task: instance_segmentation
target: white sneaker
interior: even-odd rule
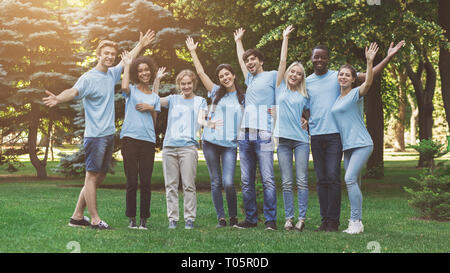
[[[296,230],[301,232],[305,228],[305,224],[304,220],[299,220],[295,226],[295,228]]]
[[[292,230],[294,227],[293,220],[291,219],[287,219],[285,223],[284,228],[286,230]]]
[[[352,221],[354,220],[349,220],[349,224],[347,229],[342,232],[344,232],[350,234],[358,234],[363,232],[364,231],[364,227],[361,221],[360,220]]]

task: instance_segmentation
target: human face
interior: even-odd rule
[[[255,75],[263,71],[262,64],[263,66],[263,62],[259,60],[259,58],[253,55],[251,55],[245,60],[245,64],[248,71],[253,75]]]
[[[117,53],[116,49],[114,47],[106,46],[102,48],[100,52],[100,56],[98,56],[100,64],[105,67],[111,67],[115,64],[114,63]]]
[[[137,68],[137,72],[139,81],[142,83],[149,84],[150,82],[151,76],[151,72],[149,66],[145,63],[140,63]]]
[[[347,68],[343,68],[339,71],[338,76],[338,82],[342,89],[347,89],[352,87],[352,83],[356,80],[353,76],[351,70]]]
[[[193,92],[194,86],[193,80],[188,76],[184,76],[181,80],[179,84],[179,87],[185,98],[189,98],[193,96]]]
[[[294,65],[288,72],[287,82],[290,87],[295,87],[299,85],[301,85],[300,84],[304,78],[304,73],[300,66],[296,65]]]
[[[219,71],[218,76],[220,84],[224,86],[227,90],[230,89],[235,89],[234,83],[235,79],[235,75],[232,74],[228,69],[224,68]]]
[[[328,64],[329,58],[328,53],[326,50],[322,49],[315,49],[311,58],[311,60],[313,64],[315,74],[320,75],[322,75],[326,73],[328,69]]]

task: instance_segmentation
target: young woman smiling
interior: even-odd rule
[[[205,72],[199,59],[196,53],[198,42],[195,44],[192,38],[188,37],[186,41],[187,47],[191,54],[197,72],[201,80],[208,92],[208,97],[212,98],[212,105],[207,116],[208,124],[204,129],[202,138],[203,140],[203,150],[211,180],[211,190],[213,203],[215,207],[218,220],[217,228],[226,227],[226,223],[221,186],[223,185],[226,196],[230,221],[230,226],[237,224],[237,201],[236,192],[234,184],[234,178],[237,155],[237,137],[243,109],[244,97],[243,92],[237,83],[236,76],[232,68],[229,64],[221,64],[217,67],[215,73],[220,85],[215,85]]]
[[[136,224],[136,195],[138,184],[138,176],[140,181],[140,229],[147,229],[147,220],[150,216],[151,186],[151,182],[154,160],[156,139],[154,126],[157,114],[160,110],[160,101],[157,91],[161,77],[163,77],[165,68],[160,69],[157,74],[155,62],[150,57],[144,56],[139,57],[133,61],[131,55],[126,51],[121,54],[124,65],[124,73],[122,81],[122,91],[125,98],[125,116],[120,136],[122,141],[122,147],[121,151],[123,158],[125,174],[127,179],[126,186],[126,216],[129,217],[129,228],[138,228]],[[153,92],[149,87],[152,76],[156,77],[153,86]],[[130,77],[133,84],[129,84]]]
[[[167,211],[169,222],[169,229],[175,229],[179,220],[178,197],[178,188],[180,175],[183,184],[184,204],[184,217],[186,229],[193,229],[196,216],[196,211],[197,205],[195,181],[198,156],[197,150],[198,144],[196,139],[196,135],[207,111],[207,104],[204,98],[195,95],[194,91],[197,86],[197,78],[194,72],[190,70],[183,70],[177,75],[176,80],[177,89],[182,93],[160,98],[161,106],[169,108],[167,127],[163,145],[163,168],[166,192]]]
[[[284,227],[287,231],[293,229],[300,231],[304,230],[306,216],[308,197],[308,172],[309,150],[309,138],[308,133],[302,126],[305,122],[302,118],[302,114],[308,103],[308,97],[305,84],[305,72],[304,68],[300,62],[294,62],[286,69],[288,45],[288,38],[294,29],[291,24],[283,32],[283,39],[279,66],[277,74],[276,91],[276,100],[277,110],[272,112],[276,117],[274,136],[279,139],[277,156],[278,156],[280,170],[282,178],[282,187],[286,221]],[[295,157],[296,179],[298,198],[298,222],[294,225],[294,205],[293,182],[292,168],[293,162],[293,156]]]
[[[363,233],[364,229],[362,222],[362,196],[360,188],[361,180],[360,174],[363,167],[367,161],[373,150],[373,143],[364,123],[362,107],[363,107],[363,96],[367,94],[373,79],[373,61],[378,50],[377,43],[372,43],[369,48],[366,47],[365,53],[367,61],[367,69],[365,81],[360,87],[353,88],[357,78],[356,70],[350,65],[341,66],[338,72],[338,81],[341,88],[341,94],[336,101],[331,109],[332,116],[336,121],[339,131],[343,148],[344,156],[345,179],[351,208],[351,213],[348,227],[344,232],[351,234]]]

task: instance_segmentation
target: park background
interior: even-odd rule
[[[0,252],[69,252],[69,242],[79,242],[82,252],[371,252],[374,244],[382,252],[449,252],[449,170],[444,167],[450,158],[447,154],[450,118],[450,82],[449,21],[450,1],[436,0],[347,1],[343,0],[298,1],[280,0],[190,0],[134,1],[98,0],[22,1],[2,0],[0,7]],[[66,226],[83,183],[84,155],[80,148],[84,127],[82,104],[76,101],[53,108],[46,108],[42,103],[45,89],[57,93],[73,86],[77,78],[96,65],[95,49],[101,39],[117,41],[121,50],[131,50],[139,38],[139,31],[156,30],[156,40],[141,53],[152,56],[159,66],[166,66],[171,74],[162,83],[161,96],[175,93],[174,77],[181,69],[194,67],[184,42],[189,34],[199,43],[198,54],[207,74],[213,79],[216,66],[221,63],[229,63],[239,71],[233,35],[235,28],[246,28],[244,48],[258,48],[266,55],[265,70],[277,70],[283,30],[290,23],[296,28],[290,37],[288,63],[298,59],[304,64],[307,75],[312,74],[311,49],[320,43],[330,47],[330,69],[336,69],[344,63],[354,64],[358,71],[365,71],[364,47],[374,40],[381,46],[375,64],[384,58],[390,43],[405,40],[406,44],[376,79],[365,100],[364,108],[367,127],[374,142],[374,151],[365,169],[363,184],[365,234],[348,237],[344,234],[318,234],[311,231],[320,223],[314,171],[311,160],[309,170],[310,194],[307,228],[304,233],[278,232],[266,237],[262,226],[255,231],[215,230],[216,218],[209,191],[209,177],[205,161],[200,157],[197,179],[199,209],[195,230],[188,234],[185,230],[167,231],[167,224],[161,162],[158,153],[153,177],[152,212],[149,233],[128,231],[124,212],[125,202],[123,166],[121,160],[119,135],[124,113],[124,99],[116,88],[116,162],[98,194],[99,212],[115,230],[103,233],[87,230],[75,230]],[[410,205],[411,195],[403,187],[419,190],[421,186],[414,179],[433,182],[444,176],[443,187],[432,197],[421,196],[428,200],[438,198],[442,204],[440,217],[428,217]],[[160,150],[166,127],[167,112],[163,110],[158,116],[156,127],[157,145]],[[278,191],[278,226],[282,228],[284,216],[278,162],[274,161]],[[346,225],[349,209],[345,186],[343,185],[341,228]],[[422,143],[423,149],[434,149],[433,157],[418,151]],[[235,184],[240,189],[240,171],[237,167]],[[196,93],[206,97],[206,92],[201,83]],[[238,73],[242,87],[243,77]]]

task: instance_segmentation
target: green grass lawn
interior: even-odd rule
[[[33,178],[34,171],[29,162],[25,162],[25,167],[17,174],[10,175],[0,170],[0,252],[49,252],[66,253],[71,252],[70,242],[76,241],[82,253],[101,252],[134,252],[167,253],[189,252],[196,253],[301,253],[305,252],[334,253],[351,252],[368,253],[373,250],[368,246],[373,243],[380,246],[380,252],[385,253],[450,252],[450,223],[419,220],[416,213],[407,203],[408,196],[403,190],[403,186],[412,184],[408,177],[419,175],[420,171],[414,167],[417,161],[411,160],[405,161],[400,159],[385,161],[385,176],[383,180],[367,179],[363,180],[362,192],[364,197],[363,212],[364,234],[349,235],[342,232],[332,233],[317,233],[313,231],[320,223],[319,209],[313,167],[310,163],[310,195],[305,232],[283,231],[284,213],[281,190],[278,190],[278,231],[266,231],[261,222],[256,229],[240,230],[228,227],[223,229],[215,229],[216,217],[209,190],[209,178],[205,161],[199,161],[197,184],[199,188],[196,226],[194,230],[185,230],[183,220],[176,230],[168,230],[161,162],[155,163],[151,209],[152,216],[149,221],[149,231],[127,229],[128,222],[125,216],[125,205],[124,176],[122,163],[118,162],[113,175],[108,175],[103,188],[98,190],[98,206],[101,217],[114,229],[105,231],[67,227],[68,221],[74,209],[83,179],[64,179],[49,170],[50,179],[40,180]],[[341,220],[340,230],[345,229],[350,212],[345,186],[343,185]],[[279,168],[276,161],[275,165],[277,186],[281,189]],[[236,184],[239,190],[239,168],[236,169]],[[182,195],[180,195],[180,217],[182,220]],[[238,204],[242,203],[242,196],[238,192]],[[49,162],[49,169],[55,166],[57,162]],[[243,220],[243,213],[239,210],[239,219]]]

